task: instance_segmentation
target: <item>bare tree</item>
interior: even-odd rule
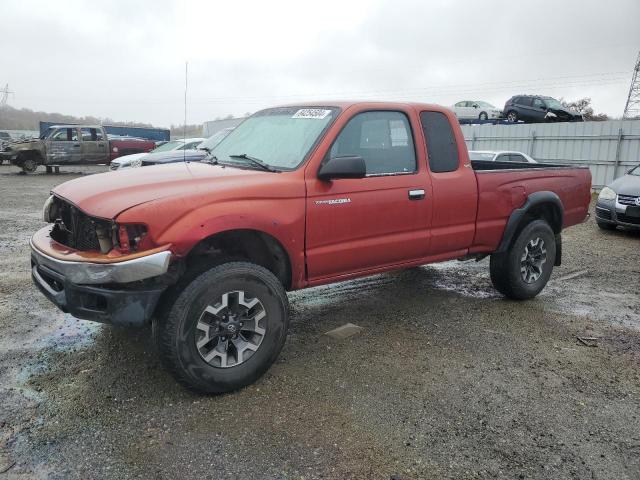
[[[585,121],[604,121],[610,119],[608,115],[603,113],[595,114],[593,109],[591,105],[591,98],[586,97],[573,101],[567,101],[560,97],[560,103],[565,107],[572,110],[576,111],[582,115]]]

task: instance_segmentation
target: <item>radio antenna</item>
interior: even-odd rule
[[[186,144],[186,138],[187,116],[187,102],[188,80],[188,60],[185,63],[185,78],[184,101],[184,112],[183,135],[183,162],[186,163],[186,150],[184,147]]]

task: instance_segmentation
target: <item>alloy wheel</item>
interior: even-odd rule
[[[202,359],[210,365],[216,367],[225,368],[237,366],[248,360],[257,351],[265,337],[267,325],[267,314],[264,306],[258,298],[251,298],[243,291],[231,291],[221,295],[217,303],[207,305],[198,320],[195,340],[197,349]]]
[[[537,237],[529,241],[525,248],[521,258],[520,269],[522,279],[527,283],[535,283],[540,277],[542,275],[543,267],[547,260],[547,252],[543,238]]]

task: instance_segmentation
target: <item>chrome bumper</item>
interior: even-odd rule
[[[171,251],[165,251],[126,261],[116,263],[102,264],[86,262],[63,261],[49,256],[39,251],[30,241],[32,255],[37,265],[43,265],[62,275],[71,282],[77,284],[96,284],[125,283],[142,280],[161,275],[167,272],[171,255]]]

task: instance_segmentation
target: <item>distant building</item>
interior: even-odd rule
[[[237,126],[247,118],[235,118],[233,119],[228,119],[216,120],[204,122],[203,127],[203,132],[202,136],[207,138],[219,131],[223,129]]]

